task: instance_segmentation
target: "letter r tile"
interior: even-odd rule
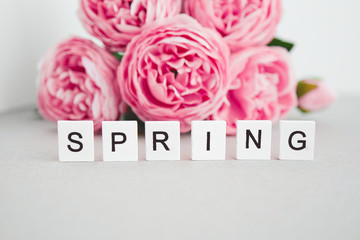
[[[280,141],[279,148],[280,146],[279,155],[279,160],[314,160],[315,130],[315,125],[316,125],[314,121],[280,121]]]
[[[180,160],[180,123],[177,121],[146,121],[145,124],[145,133],[146,155],[146,160]]]
[[[58,141],[59,161],[66,162],[79,162],[94,161],[94,126],[92,121],[58,121]]]

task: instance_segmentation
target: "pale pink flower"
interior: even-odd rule
[[[282,4],[281,0],[196,0],[184,0],[184,6],[185,12],[195,18],[204,26],[215,29],[222,35],[232,51],[236,51],[248,47],[265,45],[271,41],[274,37],[276,32],[276,28],[280,20],[282,12]]]
[[[174,18],[170,18],[149,26],[139,35],[134,38],[128,46],[118,71],[118,79],[121,93],[125,101],[142,120],[180,120],[181,132],[190,131],[191,121],[205,119],[219,108],[224,100],[229,86],[228,67],[229,50],[219,34],[212,30],[204,28],[194,19],[186,15],[180,15]]]
[[[92,41],[74,37],[62,42],[48,51],[39,64],[38,91],[38,106],[40,114],[45,118],[52,121],[65,120],[93,120],[95,130],[101,129],[101,122],[105,120],[116,120],[119,115],[119,106],[121,101],[116,78],[116,69],[119,64],[116,58],[106,51],[93,43]]]
[[[337,96],[336,92],[324,82],[319,79],[308,79],[299,82],[297,90],[299,101],[298,107],[305,112],[311,112],[321,110],[329,106],[336,100]]]
[[[227,134],[236,134],[236,120],[268,120],[277,121],[285,116],[291,109],[297,105],[296,90],[296,81],[291,68],[287,51],[279,47],[264,47],[254,47],[243,50],[233,55],[230,60],[231,68],[231,76],[233,77],[232,88],[227,95],[227,99],[218,112],[211,116],[211,119],[227,121]]]
[[[92,35],[102,41],[108,50],[115,52],[123,51],[132,38],[141,32],[143,25],[150,24],[157,20],[160,20],[177,15],[181,9],[181,0],[80,0],[79,18],[87,31]]]

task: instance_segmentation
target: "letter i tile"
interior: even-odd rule
[[[226,121],[193,121],[192,124],[191,134],[192,144],[192,160],[225,160],[226,152]]]

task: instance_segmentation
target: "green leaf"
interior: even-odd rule
[[[296,94],[297,94],[298,99],[300,98],[312,90],[317,88],[319,86],[312,84],[306,83],[302,81],[300,81],[297,86]]]
[[[43,119],[43,118],[39,112],[39,109],[37,108],[33,108],[33,111],[38,119]]]
[[[299,109],[302,113],[306,114],[311,112],[309,111],[304,109],[298,106],[297,109],[298,107],[298,111]]]
[[[277,38],[275,38],[267,45],[270,46],[277,46],[282,47],[286,49],[290,52],[294,46],[294,43],[284,41]]]
[[[120,52],[119,53],[115,52],[111,52],[113,53],[111,54],[117,58],[120,63],[124,55],[124,53]]]
[[[138,123],[138,131],[141,135],[142,134],[145,132],[145,123],[137,117],[137,116],[129,106],[126,112],[122,117],[121,120],[123,120],[132,121],[130,120],[137,121]]]

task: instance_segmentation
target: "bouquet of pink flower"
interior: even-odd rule
[[[118,66],[118,60],[105,50],[99,47],[90,41],[79,38],[71,38],[61,43],[47,53],[43,58],[39,66],[38,91],[38,105],[40,114],[47,119],[55,121],[60,120],[93,120],[95,130],[101,129],[102,120],[115,120],[119,117],[120,107],[122,103],[116,79],[116,70]]]
[[[79,17],[86,31],[104,43],[104,49],[87,40],[75,37],[60,43],[48,52],[42,59],[39,69],[38,94],[38,105],[40,114],[50,120],[94,120],[96,130],[100,129],[102,120],[118,120],[134,113],[141,121],[154,120],[175,120],[180,122],[182,132],[189,132],[191,122],[195,120],[227,120],[228,134],[235,134],[235,124],[237,120],[271,120],[275,122],[285,117],[290,110],[297,106],[303,113],[323,109],[335,100],[336,94],[322,82],[315,80],[307,80],[297,83],[289,59],[289,52],[294,45],[275,38],[276,28],[281,18],[282,8],[282,0],[261,0],[257,1],[237,0],[229,1],[199,0],[80,0]]]

